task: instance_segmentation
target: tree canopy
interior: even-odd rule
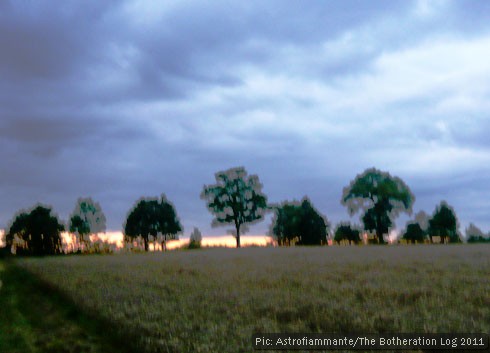
[[[170,239],[176,239],[178,234],[182,231],[182,227],[172,204],[166,198],[163,194],[160,199],[154,198],[143,198],[138,201],[128,215],[124,228],[125,236],[130,239],[134,239],[140,237],[143,239],[145,252],[149,247],[150,235],[155,242],[160,238],[163,251],[166,246],[166,241]]]
[[[413,222],[415,223],[410,223],[408,224],[405,232],[403,235],[403,239],[405,239],[413,243],[420,242],[424,241],[426,238],[426,233],[421,227],[419,223]]]
[[[17,254],[36,255],[44,255],[57,254],[62,252],[61,232],[64,230],[64,226],[59,222],[57,217],[51,214],[52,211],[50,207],[46,207],[41,205],[37,205],[29,212],[21,212],[14,218],[8,231],[6,238],[8,246],[15,246]]]
[[[209,185],[205,185],[201,194],[201,199],[205,200],[208,209],[215,217],[212,223],[213,227],[222,224],[233,224],[235,228],[236,246],[240,248],[240,235],[246,225],[254,223],[262,219],[267,209],[267,198],[262,192],[262,185],[259,181],[258,176],[254,175],[248,176],[246,170],[242,167],[237,167],[215,173],[216,184]]]
[[[76,234],[77,238],[76,241],[78,245],[83,244],[86,251],[88,248],[90,243],[90,239],[89,235],[96,233],[106,231],[106,218],[101,208],[99,203],[95,202],[90,198],[78,198],[75,208],[70,217],[69,224],[69,228],[70,232]]]
[[[350,215],[354,214],[361,210],[363,211],[361,218],[366,230],[375,232],[379,242],[384,243],[384,234],[387,234],[395,219],[401,211],[411,214],[413,205],[415,198],[408,186],[399,178],[391,176],[389,173],[380,171],[374,168],[371,168],[358,175],[348,186],[343,189],[343,194],[341,200],[341,204],[347,207]]]
[[[280,205],[273,207],[276,211],[272,221],[271,231],[276,238],[279,245],[289,245],[295,238],[298,245],[319,245],[326,242],[327,233],[329,225],[328,220],[315,209],[308,198],[304,197],[301,203],[295,201],[291,202],[284,202]]]
[[[450,242],[460,242],[459,227],[458,221],[454,209],[450,206],[443,200],[436,208],[429,222],[429,227],[428,231],[432,241],[432,236],[439,236],[441,239],[441,243],[445,243],[446,239]]]

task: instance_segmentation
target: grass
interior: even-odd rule
[[[446,333],[457,332],[490,333],[490,245],[451,245],[291,248],[208,249],[162,253],[102,256],[73,256],[17,260],[17,265],[33,273],[42,281],[59,289],[62,295],[90,315],[113,325],[135,352],[252,352],[251,337],[252,333],[281,332],[356,332],[365,333],[388,332]]]
[[[102,325],[99,321],[91,319],[82,313],[71,303],[64,298],[55,290],[37,280],[32,275],[8,262],[0,261],[0,353],[25,353],[48,352],[58,353],[97,352],[113,352],[115,347],[120,353],[125,351],[112,335],[101,334]]]

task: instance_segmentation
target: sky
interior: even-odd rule
[[[39,202],[49,206],[66,222],[79,197],[90,197],[99,202],[106,216],[108,230],[121,231],[128,213],[140,197],[165,195],[174,205],[187,235],[197,226],[204,235],[226,234],[230,226],[211,228],[212,216],[199,196],[204,185],[213,184],[215,172],[238,166],[259,177],[269,202],[299,199],[306,195],[332,225],[348,220],[359,222],[359,213],[351,219],[340,201],[343,187],[371,166],[403,179],[416,197],[413,213],[423,210],[430,215],[443,199],[455,209],[463,232],[471,221],[487,233],[490,229],[490,1],[353,1],[145,1],[4,0],[0,2],[0,156],[0,228],[7,228],[18,210],[27,209]],[[250,228],[249,234],[266,234],[271,216]],[[409,216],[398,218],[398,229],[402,229]]]

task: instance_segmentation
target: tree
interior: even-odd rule
[[[361,218],[366,230],[371,231],[375,231],[379,242],[384,243],[384,234],[387,234],[395,219],[401,211],[411,214],[413,205],[415,198],[409,188],[400,178],[391,176],[389,173],[380,171],[374,168],[371,168],[358,175],[348,186],[343,189],[343,195],[341,199],[341,204],[347,207],[350,215],[356,214],[360,209],[364,212]]]
[[[299,231],[299,219],[300,215],[299,208],[301,203],[294,201],[289,203],[284,201],[281,205],[272,206],[275,210],[271,225],[271,232],[273,236],[277,239],[278,245],[290,245],[294,238],[298,237]]]
[[[458,231],[459,226],[457,218],[454,209],[450,206],[443,200],[436,208],[431,219],[429,221],[429,227],[428,231],[432,243],[432,236],[439,236],[441,240],[441,243],[445,243],[446,238],[451,242],[460,242],[459,229]]]
[[[466,239],[468,243],[490,242],[490,236],[486,237],[484,233],[477,227],[472,223],[468,226],[465,231],[466,235]]]
[[[412,243],[420,242],[426,239],[426,232],[422,229],[419,223],[409,223],[403,236],[403,238]]]
[[[276,212],[273,219],[271,228],[273,234],[277,240],[279,245],[290,244],[292,240],[296,238],[298,245],[320,245],[326,242],[327,231],[329,226],[328,220],[315,209],[308,198],[305,196],[300,204],[296,201],[290,202],[284,202],[278,206],[274,206]]]
[[[124,227],[125,239],[132,240],[140,236],[143,239],[145,251],[148,251],[150,238],[151,235],[156,243],[159,235],[161,237],[162,251],[164,250],[168,239],[173,239],[177,238],[177,234],[182,231],[182,227],[172,204],[168,202],[164,194],[160,199],[154,198],[144,198],[140,199],[129,213]]]
[[[354,229],[349,223],[340,223],[337,227],[334,234],[334,241],[338,243],[339,243],[343,240],[348,240],[350,245],[353,241],[353,243],[358,244],[361,240],[360,236],[360,232],[358,229]]]
[[[190,236],[189,249],[193,249],[200,248],[201,246],[202,237],[201,233],[198,228],[194,227],[193,231]]]
[[[247,176],[247,173],[243,167],[237,167],[215,173],[216,184],[210,185],[205,185],[201,194],[201,199],[205,200],[209,211],[216,216],[211,225],[216,226],[220,224],[233,224],[235,227],[235,233],[237,248],[240,248],[240,240],[241,230],[244,230],[247,224],[251,224],[257,222],[262,219],[267,209],[267,198],[262,192],[262,185],[259,181],[258,176],[254,175]]]
[[[326,242],[327,232],[329,225],[327,218],[323,216],[314,208],[309,199],[305,197],[301,204],[299,222],[299,240],[298,244],[303,245],[320,245]]]
[[[75,208],[70,217],[69,226],[70,232],[76,234],[76,242],[79,248],[82,243],[84,246],[84,250],[87,251],[91,241],[90,234],[106,231],[106,219],[99,203],[95,202],[90,198],[78,198]]]
[[[167,240],[177,239],[179,233],[183,231],[180,221],[176,213],[174,205],[169,201],[167,199],[165,195],[162,195],[160,200],[159,207],[159,214],[160,224],[159,231],[157,234],[157,239],[159,236],[161,245],[162,251],[166,249]]]
[[[13,220],[7,234],[7,241],[8,245],[17,247],[17,253],[29,255],[44,255],[57,254],[62,252],[61,232],[64,230],[64,226],[58,221],[57,217],[51,214],[51,208],[40,205],[36,205],[30,212],[20,212]],[[15,239],[19,240],[16,243]]]

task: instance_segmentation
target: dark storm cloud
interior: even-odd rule
[[[90,4],[84,4],[67,1],[58,1],[54,2],[40,1],[32,3],[22,1],[8,2],[0,14],[0,44],[2,48],[2,54],[0,58],[0,72],[8,78],[17,80],[60,79],[72,74],[77,70],[83,69],[88,60],[95,60],[97,51],[101,49],[95,44],[103,42],[105,36],[101,17],[111,9],[113,1],[106,2],[100,1]]]

